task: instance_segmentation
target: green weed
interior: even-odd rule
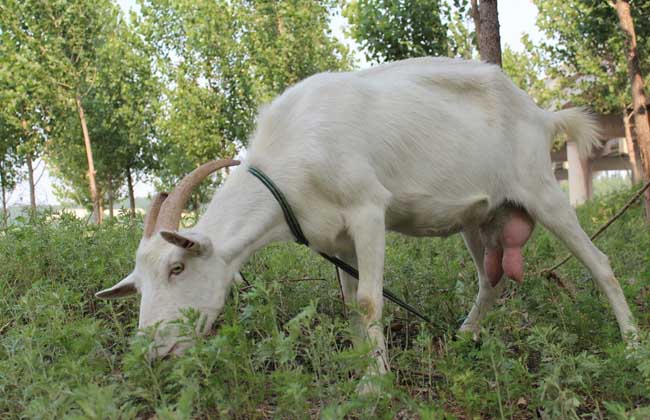
[[[380,395],[361,396],[355,391],[369,362],[368,349],[355,349],[332,267],[304,248],[293,245],[273,245],[255,255],[243,270],[253,285],[235,290],[211,337],[196,337],[197,344],[182,357],[152,362],[145,357],[152,340],[146,335],[135,336],[138,300],[97,301],[92,294],[130,273],[142,226],[119,217],[98,228],[66,215],[43,213],[33,223],[21,218],[0,234],[0,380],[0,418],[148,418],[155,415],[159,419],[210,418],[433,418],[594,418],[641,419],[650,416],[650,229],[641,222],[640,207],[636,204],[596,244],[608,254],[643,332],[639,345],[627,347],[620,339],[614,316],[585,269],[573,259],[556,272],[564,282],[575,286],[575,296],[537,273],[566,254],[566,249],[540,227],[526,249],[527,277],[523,285],[510,284],[505,295],[485,321],[480,343],[454,334],[473,303],[477,288],[473,263],[460,238],[417,240],[389,234],[386,261],[386,286],[429,315],[433,322],[428,326],[388,303],[384,315],[392,373],[382,378],[372,378],[382,390]],[[593,231],[619,208],[630,193],[626,190],[604,196],[578,210],[585,230]],[[190,328],[197,315],[189,312],[181,322]]]

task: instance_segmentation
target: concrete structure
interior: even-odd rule
[[[594,174],[600,171],[621,170],[631,170],[634,183],[639,180],[639,164],[634,157],[638,155],[638,149],[636,154],[629,154],[630,149],[635,146],[630,143],[631,138],[626,139],[626,131],[631,129],[624,124],[623,115],[597,115],[602,131],[602,148],[595,151],[591,158],[587,160],[579,159],[577,145],[570,139],[557,150],[551,152],[556,178],[560,180],[568,180],[570,201],[573,206],[581,204],[590,199],[593,195],[592,180]]]

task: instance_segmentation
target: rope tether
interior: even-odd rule
[[[255,166],[249,166],[248,171],[262,182],[262,183],[272,194],[282,209],[286,221],[292,233],[296,239],[296,242],[302,245],[309,246],[309,243],[304,234],[285,196],[267,175]],[[391,291],[383,288],[383,296],[387,299],[401,307],[410,313],[429,323],[431,322],[429,318],[424,315],[411,305],[401,299]],[[356,269],[338,258],[319,252],[321,256],[349,275],[357,279],[359,278],[359,274]]]

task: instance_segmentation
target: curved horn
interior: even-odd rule
[[[156,222],[162,205],[165,200],[168,196],[168,193],[164,192],[156,194],[150,206],[144,221],[144,228],[143,237],[148,238],[152,236],[155,231]]]
[[[156,226],[156,230],[177,230],[180,220],[182,211],[194,188],[200,184],[208,175],[222,168],[232,166],[239,165],[240,161],[228,159],[222,159],[209,162],[200,166],[189,174],[185,176],[175,188],[164,203],[160,212]]]

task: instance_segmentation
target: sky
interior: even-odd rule
[[[523,33],[528,33],[534,42],[539,41],[542,37],[535,24],[537,10],[530,0],[499,0],[498,5],[502,47],[509,46],[516,51],[524,50],[520,40]],[[36,163],[35,178],[38,182],[36,186],[36,199],[38,205],[57,205],[58,201],[54,195],[51,185],[56,181],[50,176],[44,163],[40,161]],[[27,182],[22,182],[9,196],[9,205],[29,205],[29,187]],[[336,36],[350,46],[354,47],[354,42],[344,36],[346,21],[342,16],[336,16],[332,22],[332,30]],[[136,197],[145,196],[152,192],[152,186],[137,182],[135,189]],[[127,11],[136,7],[134,0],[116,0],[123,10]],[[359,53],[359,66],[364,67],[369,66]]]

